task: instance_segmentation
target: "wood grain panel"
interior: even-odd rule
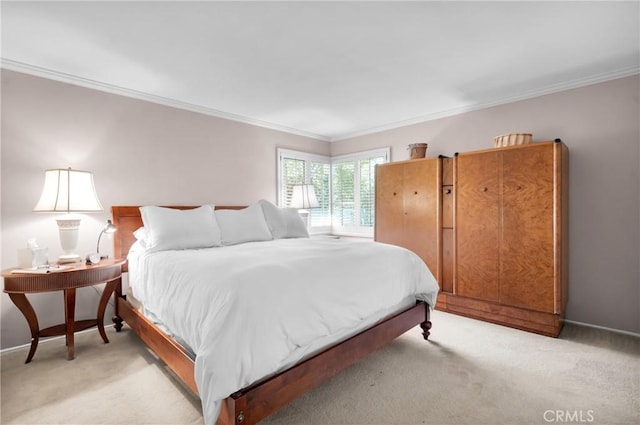
[[[449,185],[445,186],[442,186],[442,228],[453,228],[453,204],[454,192],[453,194],[454,187]]]
[[[453,169],[453,158],[442,158],[442,185],[446,186],[450,186],[454,184]]]
[[[442,231],[442,272],[440,282],[440,287],[443,292],[453,293],[454,289],[453,280],[454,256],[453,247],[454,242],[453,229],[443,228]]]
[[[439,176],[440,171],[437,158],[411,161],[404,164],[404,227],[405,231],[404,246],[419,255],[427,265],[435,277],[439,278],[439,252],[438,241],[440,237],[439,232],[438,206],[440,197]]]
[[[503,210],[502,239],[500,244],[502,269],[501,274],[500,301],[503,304],[522,307],[550,313],[554,313],[554,215],[554,185],[553,144],[531,146],[526,149],[511,150],[502,152]]]
[[[404,232],[403,228],[404,218],[404,193],[403,189],[404,171],[404,163],[389,163],[376,166],[376,197],[375,201],[376,205],[375,230],[374,240],[395,245],[404,246]]]
[[[454,274],[455,293],[458,295],[497,302],[499,298],[499,277],[500,273],[499,260],[500,199],[499,158],[498,150],[480,153],[459,155],[454,159],[455,182],[455,220],[454,224],[456,263]]]

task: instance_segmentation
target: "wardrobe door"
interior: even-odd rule
[[[438,242],[440,237],[439,232],[438,202],[440,195],[440,175],[439,160],[435,158],[405,162],[404,179],[404,209],[405,247],[419,255],[427,265],[434,276],[439,279],[439,255]]]
[[[550,313],[554,312],[554,172],[553,145],[546,144],[538,146],[532,145],[522,149],[505,150],[502,155],[503,203],[503,226],[501,246],[502,271],[500,293],[500,303]]]
[[[498,302],[499,298],[500,264],[500,170],[499,163],[500,155],[496,150],[478,153],[458,155],[454,160],[455,174],[456,178],[454,195],[456,200],[454,229],[456,260],[454,282],[454,291],[456,295]]]
[[[403,200],[404,188],[404,164],[384,164],[376,167],[376,195],[375,240],[381,242],[392,244],[400,246],[404,246],[404,204]]]

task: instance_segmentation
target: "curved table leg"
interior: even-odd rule
[[[64,290],[65,306],[65,316],[66,334],[66,338],[68,353],[68,359],[73,361],[75,354],[74,336],[75,328],[75,309],[76,291],[77,290],[74,288]]]
[[[29,363],[32,359],[37,349],[39,338],[39,326],[36,314],[33,308],[29,302],[25,294],[13,293],[8,293],[9,297],[16,306],[23,314],[29,325],[32,338],[31,347],[25,363]]]
[[[111,281],[107,282],[99,302],[97,316],[97,326],[100,334],[102,338],[105,343],[110,343],[106,335],[104,328],[104,316],[109,299],[114,291],[116,287],[119,282],[119,278]]]
[[[119,298],[124,298],[122,294],[122,282],[121,277],[117,279],[116,278],[116,282],[114,294],[114,315],[112,318],[116,332],[120,332],[123,327],[123,320],[119,314]]]

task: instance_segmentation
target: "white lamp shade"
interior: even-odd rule
[[[43,190],[40,198],[33,210],[35,212],[99,212],[104,210],[98,199],[95,189],[93,179],[93,173],[85,171],[73,170],[69,168],[67,169],[53,169],[45,171],[45,180]]]
[[[294,185],[292,195],[290,207],[294,208],[303,209],[315,208],[319,207],[319,205],[315,192],[313,185],[309,184],[302,184],[298,185]]]

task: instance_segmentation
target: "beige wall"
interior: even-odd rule
[[[276,146],[328,155],[329,143],[312,139],[61,83],[2,69],[1,209],[2,269],[17,264],[17,248],[25,246],[28,237],[36,237],[41,245],[49,248],[50,258],[56,258],[61,252],[54,215],[31,212],[42,190],[45,169],[67,167],[93,171],[97,193],[105,209],[105,213],[85,215],[80,229],[79,254],[94,251],[97,237],[113,205],[166,204],[248,204],[261,198],[276,201]],[[28,343],[31,337],[25,320],[6,294],[1,294],[1,348]],[[30,296],[42,327],[63,322],[62,294],[58,293]],[[77,318],[89,318],[97,310],[98,294],[91,288],[81,288],[77,296]],[[111,241],[102,239],[102,250],[111,251]]]
[[[42,187],[44,169],[69,166],[94,172],[97,191],[106,212],[84,216],[78,252],[94,250],[96,239],[112,205],[137,204],[196,204],[212,202],[223,204],[246,204],[261,198],[276,201],[276,147],[336,155],[391,145],[393,160],[408,159],[407,143],[429,142],[428,156],[488,148],[494,135],[524,131],[532,132],[536,140],[562,138],[570,148],[570,296],[567,319],[640,333],[640,249],[640,147],[639,110],[640,76],[635,76],[329,144],[325,142],[145,102],[8,71],[2,69],[1,186],[1,268],[16,264],[16,253],[29,237],[37,237],[41,245],[49,247],[52,259],[60,254],[57,229],[52,215],[31,213]],[[5,294],[1,296],[1,348],[28,343],[30,339],[27,323]],[[31,297],[43,328],[63,321],[62,294],[43,294]],[[77,318],[86,318],[96,313],[98,293],[90,287],[78,291]],[[104,240],[101,250],[110,251],[110,241]]]
[[[445,118],[333,143],[330,152],[336,155],[391,145],[393,161],[408,159],[408,143],[425,142],[429,144],[427,156],[452,155],[459,152],[491,148],[493,136],[514,132],[532,132],[535,140],[562,139],[570,149],[570,177],[569,298],[567,319],[631,332],[640,333],[640,176],[639,172],[640,154],[640,75],[629,77]]]

